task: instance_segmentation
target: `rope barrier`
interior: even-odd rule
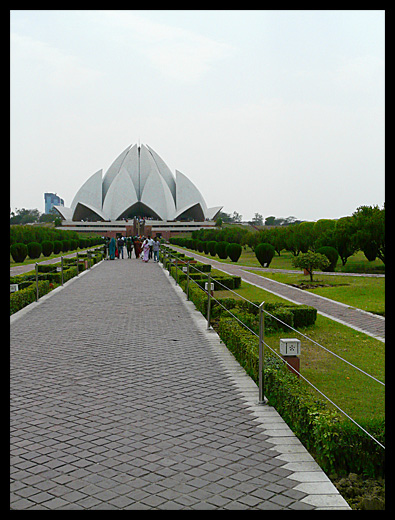
[[[285,325],[308,340],[332,354],[339,359],[384,386],[385,384],[343,358],[302,333],[298,331],[291,326],[267,311],[263,309],[265,313],[281,323]],[[381,443],[343,410],[327,396],[305,377],[299,372],[299,376],[338,410],[366,434],[383,449],[386,447]],[[213,296],[210,296],[213,300],[242,325],[246,329],[255,336],[259,337],[257,333],[250,328]],[[210,277],[210,280],[212,280],[243,299],[259,309],[259,306],[219,282],[219,280]],[[263,344],[272,352],[284,362],[288,367],[293,368],[292,366],[271,347],[267,343],[263,341]],[[207,296],[209,288],[207,291],[196,282],[193,278],[189,277],[189,279],[197,285]],[[206,272],[201,271],[195,266],[192,268],[204,275],[208,276]],[[170,256],[174,258],[179,258],[174,255],[167,251]],[[178,271],[180,269],[178,266],[172,263]]]

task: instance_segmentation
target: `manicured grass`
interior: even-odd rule
[[[301,340],[300,371],[306,378],[355,420],[359,422],[365,419],[384,417],[384,387],[370,378],[356,370],[296,332],[292,330],[288,332],[284,331],[265,336],[265,342],[279,354],[279,339],[296,337]],[[318,343],[381,381],[385,381],[384,343],[377,340],[328,318],[318,315],[314,326],[307,327],[299,331]],[[233,292],[227,291],[216,291],[213,296],[224,297],[237,297],[235,293],[251,301],[281,302],[285,303],[289,302],[264,290],[242,281],[240,289]]]
[[[310,283],[309,277],[301,274],[275,273],[266,272],[262,271],[252,271],[256,274],[282,283],[298,285],[302,283],[305,286],[320,284],[329,285],[325,287],[317,287],[304,290],[363,310],[384,316],[385,312],[385,278],[368,277],[364,276],[350,276],[316,275],[312,284]]]

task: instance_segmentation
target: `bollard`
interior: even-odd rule
[[[287,364],[287,367],[290,371],[292,373],[299,377],[300,373],[300,361],[299,356],[301,352],[301,343],[299,339],[293,338],[281,338],[280,341],[280,353]]]
[[[207,293],[208,297],[207,310],[207,329],[210,329],[210,323],[211,303],[211,275],[212,274],[208,273],[208,280],[207,285],[208,283],[208,289]]]
[[[64,285],[63,270],[63,256],[61,256],[61,283],[62,287]]]
[[[264,396],[264,327],[263,310],[264,302],[262,302],[259,307],[259,400],[258,404],[263,405],[267,403],[267,401]]]
[[[190,261],[187,261],[187,274],[186,291],[187,299],[189,302],[189,283],[190,265]]]
[[[40,300],[39,299],[39,295],[38,280],[38,263],[36,263],[35,266],[36,282],[36,301]]]
[[[175,276],[176,286],[178,283],[178,261],[176,256],[175,263]]]

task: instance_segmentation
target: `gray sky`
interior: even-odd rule
[[[175,173],[175,168],[188,176],[201,192],[209,206],[223,205],[226,212],[238,211],[246,221],[256,213],[310,220],[348,216],[360,205],[384,204],[384,10],[353,11],[179,10],[161,11],[11,10],[11,208],[37,208],[44,213],[44,191],[56,192],[69,205],[80,186],[100,168],[105,173],[115,158],[129,145],[139,142],[151,146]]]

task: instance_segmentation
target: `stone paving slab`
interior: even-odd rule
[[[192,252],[188,252],[188,255],[193,257],[204,263],[210,263],[214,268],[229,274],[240,276],[245,281],[292,302],[297,304],[310,305],[316,308],[318,313],[329,318],[339,322],[375,338],[383,342],[385,341],[385,318],[315,294],[266,278],[254,273],[249,272],[249,269],[233,264],[225,264]],[[183,250],[172,245],[176,250],[183,251]],[[332,273],[335,277],[339,273]]]
[[[258,392],[256,386],[213,332],[207,331],[205,320],[158,264],[126,259],[102,262],[33,305],[11,317],[11,410],[10,441],[11,463],[10,507],[15,510],[176,509],[351,509],[321,469],[311,465],[307,452],[295,436],[283,437],[280,417],[272,407],[258,405]],[[308,460],[289,460],[288,455],[298,455]]]

